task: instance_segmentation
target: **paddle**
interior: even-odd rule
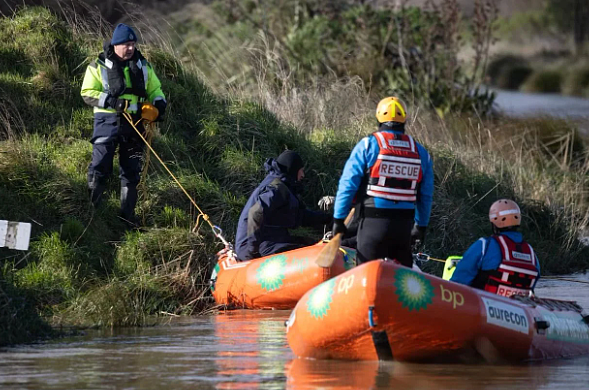
[[[343,235],[342,233],[337,233],[324,247],[319,253],[316,260],[316,264],[322,267],[328,268],[331,267],[338,253]],[[353,207],[344,221],[344,223],[347,227],[350,224],[354,214],[355,208]]]

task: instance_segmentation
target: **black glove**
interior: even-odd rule
[[[415,245],[418,240],[420,244],[424,244],[425,240],[426,232],[427,227],[421,226],[417,226],[419,225],[415,224],[411,232],[411,245]]]
[[[344,236],[347,231],[347,227],[345,226],[344,219],[337,218],[333,218],[333,225],[332,232],[334,237],[337,233],[342,233]]]
[[[114,97],[111,96],[107,98],[106,102],[107,104],[107,108],[109,107],[116,110],[119,114],[125,111],[125,108],[127,108],[129,104],[129,100],[125,99],[118,99]]]
[[[156,117],[156,122],[160,122],[164,120],[165,111],[167,106],[167,103],[163,100],[159,100],[155,102],[154,105],[158,110],[159,113],[157,119]]]

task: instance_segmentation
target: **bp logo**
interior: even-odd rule
[[[402,306],[408,308],[409,311],[415,310],[426,309],[427,306],[432,303],[432,299],[434,295],[433,288],[429,280],[419,273],[406,269],[398,269],[395,275],[395,279],[394,286],[397,288],[395,292],[398,297],[398,301],[402,303]]]
[[[307,303],[307,309],[312,316],[316,319],[322,319],[327,313],[330,308],[334,291],[335,279],[332,279],[326,282],[325,282],[313,289],[308,298]]]
[[[211,291],[213,292],[215,291],[215,287],[217,276],[220,270],[220,268],[219,263],[217,263],[211,275],[211,277],[209,281],[211,287]]]
[[[261,264],[256,273],[257,281],[265,291],[273,291],[281,287],[285,278],[286,256],[282,255],[274,256],[266,260]]]

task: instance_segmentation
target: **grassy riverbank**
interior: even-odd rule
[[[117,217],[118,197],[117,171],[109,184],[109,199],[96,211],[89,205],[86,189],[86,171],[91,152],[92,112],[78,96],[85,65],[99,52],[101,35],[96,24],[70,26],[43,8],[32,8],[0,21],[0,218],[33,223],[32,247],[26,254],[0,250],[0,344],[25,341],[47,333],[46,324],[88,326],[131,326],[148,324],[153,315],[196,314],[210,307],[207,278],[216,251],[222,248],[203,223],[192,233],[198,214],[154,158],[150,164],[137,211],[146,229],[140,232],[127,232]],[[259,94],[226,94],[218,89],[214,92],[199,79],[200,70],[189,61],[182,62],[165,45],[149,44],[140,47],[159,75],[170,103],[167,117],[154,138],[154,147],[209,217],[232,240],[238,215],[247,197],[263,175],[262,163],[286,148],[298,150],[308,164],[305,199],[311,208],[322,195],[335,193],[340,171],[352,147],[360,138],[374,130],[373,109],[377,99],[351,79],[319,79],[315,85],[322,88],[276,89],[258,80]],[[430,149],[435,161],[436,191],[426,251],[438,257],[460,253],[480,235],[489,234],[485,217],[489,204],[502,195],[516,198],[525,212],[524,231],[536,249],[546,272],[559,273],[588,268],[589,250],[577,241],[579,229],[586,223],[588,154],[572,123],[551,120],[523,121],[496,120],[485,122],[469,117],[446,115],[444,120],[412,105],[414,116],[409,130]]]

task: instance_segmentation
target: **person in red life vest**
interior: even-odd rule
[[[333,234],[346,233],[344,221],[354,202],[358,205],[357,255],[359,263],[386,257],[395,259],[405,266],[411,267],[413,263],[411,245],[418,240],[423,242],[430,216],[434,185],[432,160],[426,149],[405,132],[407,113],[405,105],[396,97],[387,97],[379,102],[376,112],[376,116],[379,123],[378,131],[360,141],[353,149],[345,165],[340,179],[334,207],[334,217]]]
[[[532,292],[540,276],[540,266],[537,256],[532,248],[523,238],[521,233],[517,231],[521,223],[521,212],[519,207],[513,200],[501,199],[493,203],[489,211],[489,218],[492,225],[493,235],[486,238],[481,238],[471,245],[457,265],[451,280],[455,282],[481,289],[507,297],[515,294],[528,295]]]

